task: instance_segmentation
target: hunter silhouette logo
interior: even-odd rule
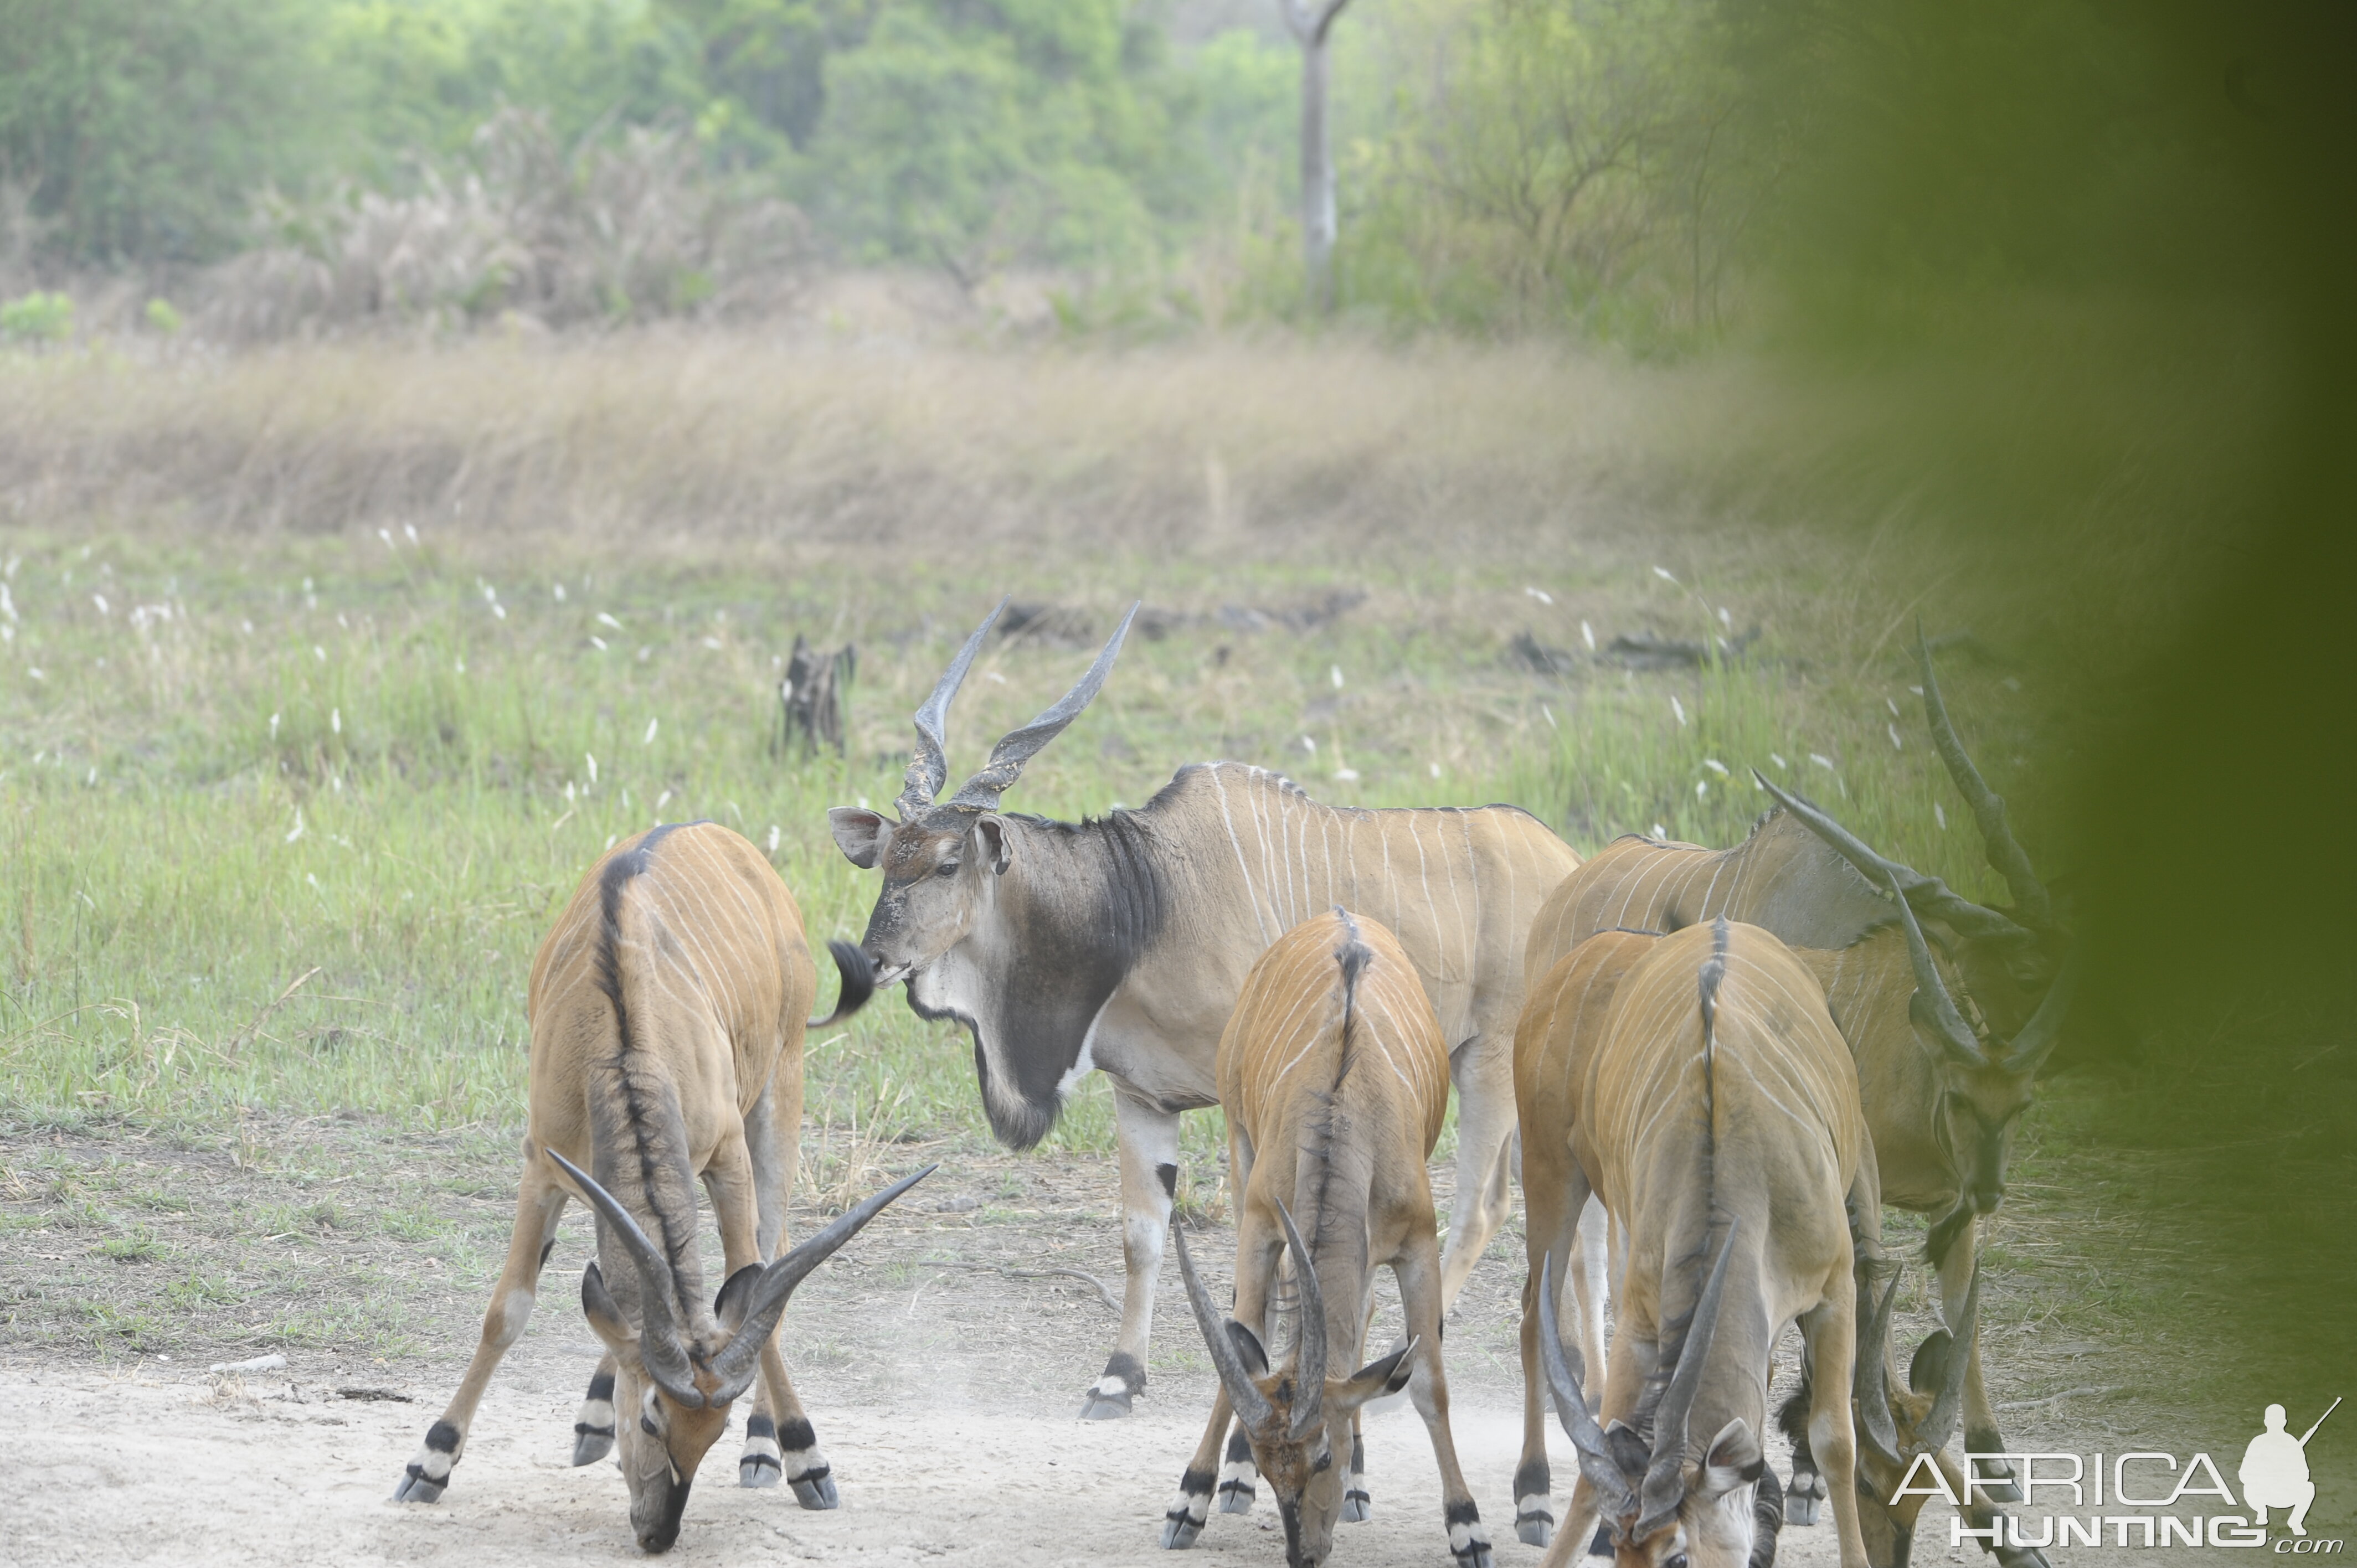
[[[2306,1445],[2341,1402],[2337,1396],[2330,1407],[2301,1435],[2294,1439],[2286,1429],[2286,1410],[2281,1404],[2268,1404],[2264,1413],[2265,1430],[2249,1442],[2237,1476],[2244,1489],[2244,1504],[2253,1510],[2253,1525],[2265,1528],[2269,1509],[2289,1509],[2287,1524],[2295,1537],[2306,1537],[2304,1520],[2317,1490],[2309,1476]]]
[[[1952,1469],[1930,1453],[1919,1454],[1889,1500],[1894,1509],[1908,1497],[1941,1498],[1956,1511],[1950,1522],[1950,1546],[1975,1541],[1985,1552],[2028,1552],[2049,1547],[2268,1548],[2280,1556],[2339,1555],[2344,1541],[2309,1539],[2305,1520],[2318,1493],[2308,1463],[2307,1447],[2342,1401],[2338,1398],[2302,1434],[2288,1433],[2285,1406],[2270,1403],[2264,1412],[2265,1429],[2247,1443],[2237,1475],[2242,1492],[2241,1511],[2179,1512],[2187,1508],[2237,1509],[2235,1492],[2210,1454],[2141,1450],[2119,1453],[1966,1453],[1961,1487],[1950,1485]],[[1992,1507],[1991,1492],[2005,1482],[2004,1470],[1984,1470],[1984,1465],[2010,1466],[2026,1502],[2061,1508],[2040,1517],[2011,1515]],[[2268,1515],[2285,1509],[2287,1535],[2269,1543]]]

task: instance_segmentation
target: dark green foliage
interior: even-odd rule
[[[0,177],[19,187],[48,252],[75,260],[202,259],[232,244],[250,190],[306,173],[332,144],[337,128],[325,48],[325,10],[312,0],[0,0]]]

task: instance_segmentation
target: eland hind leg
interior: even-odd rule
[[[1458,1145],[1456,1188],[1446,1246],[1441,1254],[1440,1307],[1444,1314],[1454,1302],[1487,1245],[1507,1218],[1511,1202],[1510,1180],[1516,1112],[1512,1076],[1512,1018],[1509,1016],[1502,1030],[1488,1028],[1458,1047],[1450,1055],[1450,1077],[1458,1092]]]
[[[1540,1355],[1539,1291],[1550,1273],[1560,1298],[1575,1252],[1584,1250],[1600,1258],[1602,1243],[1590,1248],[1584,1233],[1589,1189],[1584,1174],[1559,1139],[1542,1146],[1526,1146],[1523,1153],[1527,1273],[1523,1289],[1519,1346],[1523,1380],[1523,1431],[1522,1453],[1513,1481],[1517,1540],[1533,1546],[1548,1546],[1555,1525],[1545,1432],[1549,1404]],[[1592,1386],[1601,1378],[1601,1348],[1587,1358],[1584,1379]],[[1582,1302],[1582,1343],[1593,1337],[1586,1332],[1588,1306]]]
[[[493,1372],[527,1324],[533,1306],[538,1278],[554,1244],[555,1229],[567,1197],[534,1146],[527,1154],[507,1258],[483,1321],[479,1340],[456,1395],[429,1430],[393,1495],[393,1500],[431,1503],[442,1497],[463,1449],[475,1411]],[[610,1444],[610,1403],[607,1422]]]

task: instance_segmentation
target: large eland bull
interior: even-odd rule
[[[1589,936],[1612,929],[1674,931],[1721,915],[1773,931],[1812,970],[1854,1058],[1887,1204],[1934,1216],[1927,1252],[1938,1273],[1944,1319],[1968,1344],[1964,1414],[1970,1452],[2005,1451],[1983,1380],[1978,1334],[1962,1335],[1964,1299],[1975,1273],[1976,1219],[2001,1205],[2013,1129],[2033,1098],[2036,1076],[2056,1045],[2071,993],[2070,936],[2007,822],[2003,800],[1988,788],[1954,734],[1925,647],[1918,642],[1925,703],[1935,744],[1983,838],[1989,862],[2007,879],[2016,904],[2007,911],[1972,903],[1935,878],[1879,855],[1819,807],[1760,779],[1779,804],[1740,845],[1722,852],[1633,837],[1615,841],[1560,886],[1533,924],[1526,965],[1534,980]],[[1813,1522],[1824,1487],[1803,1449],[1786,1506],[1793,1523]],[[1990,1495],[2016,1501],[2018,1489],[2002,1477]]]
[[[1515,808],[1359,811],[1321,806],[1279,773],[1223,761],[1186,767],[1145,806],[1072,824],[1000,811],[999,800],[1028,759],[1072,721],[1103,683],[1130,623],[1125,618],[1081,682],[1057,703],[998,742],[986,764],[944,801],[946,713],[997,611],[964,644],[916,717],[917,747],[893,818],[841,807],[829,812],[836,843],[854,864],[884,875],[863,942],[883,984],[905,979],[911,1008],[925,1018],[953,1017],[971,1030],[984,1103],[997,1137],[1015,1149],[1032,1147],[1054,1123],[1065,1097],[1092,1068],[1114,1079],[1127,1281],[1119,1340],[1082,1409],[1092,1419],[1125,1415],[1145,1383],[1153,1299],[1175,1191],[1180,1112],[1217,1102],[1216,1047],[1247,973],[1264,950],[1300,922],[1339,905],[1386,923],[1397,935],[1437,1011],[1460,1103],[1458,1180],[1444,1268],[1444,1304],[1453,1297],[1508,1209],[1508,1143],[1514,1127],[1511,1041],[1523,995],[1523,952],[1533,916],[1579,858],[1535,819]]]
[[[565,1203],[579,1197],[596,1211],[598,1259],[586,1267],[580,1293],[587,1322],[608,1347],[576,1425],[575,1465],[602,1459],[618,1442],[638,1544],[658,1553],[673,1545],[698,1464],[727,1427],[731,1403],[759,1380],[738,1471],[742,1486],[774,1487],[782,1474],[805,1509],[834,1509],[837,1492],[775,1343],[775,1329],[795,1286],[925,1171],[875,1195],[780,1258],[788,1194],[796,1165],[802,1103],[804,1030],[849,1015],[871,993],[868,964],[848,943],[831,944],[843,983],[835,1013],[805,1024],[818,983],[795,902],[760,852],[725,827],[662,825],[613,849],[584,880],[538,952],[530,981],[531,1058],[525,1165],[508,1257],[464,1380],[399,1482],[394,1499],[431,1504],[446,1491],[489,1379],[526,1325]],[[697,1180],[712,1196],[727,1274],[707,1303],[697,1242]]]

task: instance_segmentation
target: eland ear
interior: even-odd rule
[[[836,843],[851,863],[862,869],[874,869],[888,837],[891,822],[876,811],[860,808],[839,807],[828,810],[830,828]]]
[[[1352,1410],[1371,1400],[1398,1392],[1411,1380],[1415,1369],[1414,1355],[1418,1342],[1412,1337],[1405,1346],[1359,1369],[1345,1384],[1339,1402],[1343,1410]]]
[[[1710,1501],[1760,1478],[1765,1467],[1764,1455],[1748,1422],[1738,1417],[1727,1423],[1716,1435],[1706,1453],[1696,1500]]]
[[[1270,1369],[1269,1359],[1260,1338],[1245,1325],[1230,1318],[1224,1326],[1248,1373],[1256,1378],[1267,1376]]]
[[[989,860],[995,874],[1004,875],[1011,864],[1014,853],[1011,841],[1006,834],[1003,819],[994,814],[985,814],[977,819],[974,831],[983,853]]]
[[[610,1295],[598,1263],[593,1261],[585,1267],[581,1289],[582,1306],[588,1325],[609,1349],[621,1353],[636,1348],[639,1337]]]
[[[734,1336],[741,1325],[751,1304],[755,1288],[763,1272],[763,1265],[749,1262],[731,1273],[716,1296],[714,1309],[715,1319],[729,1335]]]

